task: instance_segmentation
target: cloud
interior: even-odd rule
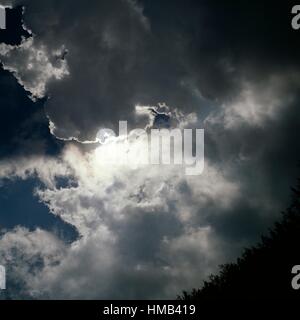
[[[90,1],[88,5],[81,1],[65,1],[61,4],[50,1],[44,2],[28,1],[13,1],[14,5],[22,4],[25,8],[24,25],[34,33],[33,37],[26,40],[18,47],[12,48],[7,45],[2,45],[2,52],[9,51],[3,58],[4,66],[14,72],[20,82],[34,97],[49,96],[46,107],[53,134],[62,139],[76,139],[80,141],[93,141],[100,128],[116,128],[119,120],[127,120],[133,127],[140,123],[140,119],[136,117],[134,107],[139,104],[146,105],[155,105],[161,100],[188,113],[195,112],[199,115],[205,115],[212,103],[219,106],[231,104],[231,109],[235,108],[235,117],[258,121],[257,116],[258,109],[251,111],[254,106],[264,105],[259,112],[266,113],[271,108],[267,99],[256,100],[257,90],[252,90],[256,83],[268,82],[272,78],[280,78],[285,69],[292,70],[297,61],[297,47],[285,25],[276,21],[279,5],[273,1],[268,13],[270,23],[265,25],[263,8],[258,4],[250,5],[243,3],[236,5],[220,5],[213,2],[208,6],[205,2],[190,1],[188,6],[170,4],[166,3],[160,5],[159,12],[151,11],[148,1],[115,0],[111,1]],[[273,42],[268,35],[270,25],[281,32],[276,33],[277,38]],[[288,40],[294,50],[288,50],[283,44]],[[257,24],[253,26],[253,13],[257,15]],[[261,39],[256,36],[260,27],[259,34],[265,35]],[[242,15],[244,20],[237,26]],[[287,52],[292,52],[287,59]],[[246,103],[247,107],[241,107]]]
[[[40,274],[40,270],[52,267],[56,264],[63,258],[65,250],[65,245],[52,234],[46,231],[38,229],[35,231],[31,232],[24,228],[18,227],[11,231],[5,233],[0,239],[1,250],[0,255],[1,262],[7,267],[7,281],[12,289],[8,294],[12,299],[27,298],[32,298],[35,294],[33,291],[34,285]]]
[[[52,264],[49,252],[42,249],[46,242],[40,241],[39,253],[48,263],[38,268],[38,272],[31,274],[30,281],[26,281],[26,294],[32,297],[71,298],[142,298],[174,297],[183,287],[191,287],[196,279],[200,280],[214,269],[219,262],[225,259],[222,251],[228,244],[222,242],[215,233],[213,224],[209,226],[201,214],[212,201],[221,210],[228,208],[239,194],[237,182],[227,180],[219,171],[207,164],[205,174],[200,177],[188,177],[175,166],[166,167],[162,173],[160,166],[117,167],[99,164],[97,160],[97,148],[87,152],[72,144],[67,144],[60,159],[42,158],[18,159],[13,162],[0,164],[0,177],[37,177],[44,184],[34,191],[42,203],[48,206],[51,212],[77,228],[80,238],[69,246],[61,245],[58,249],[61,259]],[[30,258],[20,261],[15,257],[10,257],[21,269],[16,271],[19,277],[24,276],[34,261]],[[16,233],[15,237],[37,237],[41,232],[22,232],[18,230],[6,235],[9,240]],[[72,181],[63,187],[56,182],[61,176]],[[10,249],[4,246],[0,248],[4,257],[9,256]],[[30,256],[32,248],[24,248],[20,245],[19,250]],[[212,181],[217,188],[209,186]],[[11,261],[3,259],[9,265]],[[22,244],[21,240],[14,245]],[[222,196],[222,201],[217,200]]]
[[[34,36],[17,46],[1,45],[4,67],[13,72],[20,83],[35,97],[49,96],[45,106],[52,136],[65,141],[60,154],[53,157],[39,154],[19,155],[0,161],[0,179],[37,177],[42,184],[34,192],[51,212],[77,228],[81,238],[70,245],[63,244],[53,236],[41,230],[33,232],[20,228],[2,236],[1,256],[9,264],[13,263],[18,283],[25,282],[24,292],[12,287],[13,295],[42,298],[173,298],[182,290],[201,285],[201,281],[220,264],[236,257],[244,245],[252,244],[276,218],[288,198],[288,189],[297,171],[300,146],[295,136],[300,123],[298,107],[299,73],[297,46],[276,15],[278,4],[268,7],[269,23],[265,23],[265,10],[258,5],[235,4],[235,8],[191,0],[190,6],[168,1],[159,4],[159,8],[151,7],[148,2],[116,1],[90,1],[88,5],[83,1],[45,2],[25,1],[24,24],[34,32]],[[99,156],[106,151],[113,153],[115,149],[81,141],[94,142],[99,128],[115,128],[118,120],[129,120],[129,127],[149,125],[147,114],[137,115],[135,105],[156,105],[161,100],[174,107],[151,120],[163,123],[176,119],[177,124],[205,129],[205,170],[202,176],[188,177],[176,166],[113,166],[99,162]],[[13,253],[12,246],[25,253],[22,259]],[[277,31],[275,39],[269,36],[270,28]],[[60,177],[69,182],[62,186],[59,182]],[[259,14],[254,26],[253,11]]]
[[[24,180],[31,176],[36,176],[44,184],[50,188],[53,188],[56,184],[56,179],[62,176],[67,177],[71,175],[71,170],[58,159],[52,158],[46,158],[39,156],[34,157],[23,157],[1,160],[0,163],[0,180],[7,179],[13,179],[20,178]]]
[[[251,83],[244,82],[241,86],[241,90],[239,95],[223,104],[215,113],[211,113],[205,120],[207,124],[223,126],[227,129],[231,130],[235,130],[245,125],[249,127],[262,127],[267,123],[277,121],[285,108],[295,101],[297,88],[300,84],[299,72],[287,72],[289,73],[272,74],[268,78],[261,82]]]
[[[92,140],[102,125],[110,126],[116,124],[115,120],[124,119],[133,112],[132,107],[136,101],[134,97],[137,84],[146,72],[143,68],[143,61],[149,57],[147,45],[147,40],[150,36],[148,22],[138,5],[132,1],[114,0],[116,1],[93,1],[88,3],[70,1],[54,5],[52,1],[42,5],[33,1],[25,1],[26,12],[24,16],[24,24],[36,33],[34,37],[26,40],[19,46],[12,48],[2,44],[3,61],[4,65],[15,73],[20,83],[35,97],[41,97],[46,94],[50,96],[47,106],[47,113],[55,126],[55,135],[62,138],[76,137],[81,140]],[[82,113],[87,115],[82,123]],[[56,83],[53,79],[60,80]]]
[[[63,47],[51,52],[47,52],[47,48],[43,45],[36,44],[36,41],[32,37],[25,40],[25,38],[20,45],[16,46],[1,44],[0,47],[0,52],[2,56],[1,60],[4,65],[4,69],[11,71],[18,80],[21,85],[23,85],[24,89],[31,93],[32,99],[45,97],[46,92],[46,87],[49,82],[54,79],[56,80],[60,80],[69,75],[68,67],[66,60],[60,58],[64,51]]]

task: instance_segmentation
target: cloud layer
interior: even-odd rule
[[[0,180],[3,184],[6,179],[38,179],[35,195],[51,212],[76,228],[80,236],[74,243],[68,245],[46,230],[30,231],[20,226],[3,234],[0,240],[0,258],[8,267],[11,297],[63,298],[173,298],[183,290],[197,285],[220,264],[236,257],[244,245],[253,244],[278,216],[288,198],[288,189],[297,171],[300,146],[295,136],[300,123],[298,107],[299,98],[300,70],[296,57],[299,51],[283,20],[278,20],[279,5],[275,2],[268,8],[269,24],[265,24],[265,9],[259,4],[218,5],[210,1],[188,1],[188,5],[173,1],[158,2],[121,0],[84,2],[80,1],[21,1],[25,6],[24,23],[34,34],[18,45],[0,44],[0,56],[4,68],[12,73],[33,100],[46,96],[45,109],[52,138],[64,140],[57,155],[46,154],[39,145],[0,159]],[[130,127],[149,125],[149,119],[136,113],[136,105],[154,105],[164,101],[171,106],[171,118],[182,126],[205,128],[205,170],[201,176],[188,177],[177,166],[139,166],[135,167],[104,165],[99,160],[99,155],[113,151],[113,144],[105,148],[97,144],[82,144],[77,141],[94,141],[99,128],[116,128],[119,120],[128,120]],[[253,15],[257,18],[254,26]]]
[[[34,175],[43,182],[43,186],[35,191],[40,200],[48,206],[51,212],[76,227],[80,235],[79,239],[68,247],[56,239],[53,244],[49,233],[42,231],[30,232],[19,228],[4,235],[1,240],[2,261],[10,265],[10,258],[13,262],[16,277],[24,276],[31,264],[35,265],[33,256],[37,255],[44,262],[36,267],[30,277],[26,281],[27,294],[38,297],[62,298],[66,297],[77,298],[140,298],[172,297],[183,287],[191,287],[196,279],[201,279],[215,268],[216,264],[224,258],[222,253],[228,244],[219,240],[212,227],[206,220],[204,209],[209,203],[215,203],[221,210],[228,208],[238,195],[238,186],[233,182],[229,181],[218,171],[207,164],[206,172],[203,177],[188,177],[174,166],[165,169],[163,174],[160,166],[142,166],[136,169],[104,166],[97,161],[97,149],[84,154],[78,147],[71,145],[65,148],[61,159],[28,159],[8,164],[4,163],[0,165],[1,177],[19,177],[24,179]],[[69,178],[69,185],[62,187],[57,182],[60,176]],[[10,252],[15,248],[22,253],[21,258],[11,257]],[[218,188],[210,188],[211,181]],[[45,245],[48,249],[42,250]],[[56,256],[60,257],[59,263]],[[222,201],[217,200],[222,197]]]

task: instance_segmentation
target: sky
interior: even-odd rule
[[[0,292],[1,299],[152,299],[175,298],[184,290],[200,287],[210,274],[217,271],[220,264],[234,261],[246,246],[254,245],[279,217],[281,212],[289,203],[290,189],[299,175],[300,143],[298,138],[300,91],[300,31],[293,30],[291,24],[293,3],[286,1],[137,0],[46,1],[28,0],[1,1],[0,5],[7,6],[7,29],[0,32],[0,262],[7,270],[7,289]],[[184,129],[205,129],[205,165],[201,175],[189,176],[176,165],[116,165],[100,162],[102,154],[117,154],[123,139],[103,145],[97,140],[99,130],[106,128],[118,131],[119,121],[127,121],[129,129],[153,127],[157,124]],[[145,141],[130,136],[130,148],[140,147],[145,151]],[[137,106],[150,106],[157,114],[147,110],[141,114]]]

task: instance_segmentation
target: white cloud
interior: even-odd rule
[[[59,159],[51,158],[44,158],[39,156],[26,158],[25,157],[6,159],[0,161],[0,181],[5,178],[10,179],[14,179],[19,178],[24,180],[31,176],[38,176],[36,177],[49,188],[54,188],[56,183],[56,179],[61,176],[67,177],[71,175],[72,171]]]
[[[287,90],[289,90],[299,83],[299,75],[296,73],[289,73],[287,74],[273,74],[266,80],[264,79],[263,83],[256,83],[244,82],[241,92],[230,102],[225,103],[220,110],[208,116],[205,121],[208,125],[212,125],[216,124],[224,126],[225,129],[236,129],[244,126],[245,125],[252,127],[263,127],[266,122],[277,120],[282,110],[292,102],[294,98],[294,94],[288,94]]]
[[[215,268],[219,263],[224,262],[223,250],[228,245],[220,241],[212,226],[207,226],[200,214],[211,201],[221,208],[225,208],[239,195],[236,183],[228,181],[219,171],[207,164],[205,173],[198,177],[188,177],[176,167],[142,166],[135,169],[123,167],[106,168],[97,162],[95,149],[85,153],[70,143],[65,148],[60,159],[38,158],[16,160],[13,162],[0,164],[0,176],[25,178],[34,175],[44,183],[44,187],[36,190],[39,199],[48,206],[51,212],[76,227],[80,235],[80,239],[68,246],[59,243],[57,239],[40,230],[31,232],[20,229],[6,234],[2,240],[1,252],[8,264],[15,264],[14,270],[20,278],[30,276],[26,282],[27,294],[35,297],[70,298],[150,298],[175,297],[183,289],[189,289]],[[31,275],[30,267],[34,254],[39,254],[45,263]],[[60,176],[71,178],[76,183],[71,186],[61,187],[55,180]],[[25,253],[22,259],[14,256],[10,246],[14,246]]]
[[[50,51],[44,44],[37,44],[35,37],[24,39],[21,44],[17,46],[13,46],[4,44],[0,44],[0,58],[5,69],[10,71],[14,74],[18,81],[26,90],[30,92],[33,99],[45,96],[48,83],[54,79],[56,80],[60,80],[69,75],[68,65],[66,60],[61,58],[65,50],[63,46],[54,51],[55,50]]]
[[[25,297],[32,297],[36,295],[35,288],[35,284],[41,275],[42,270],[53,267],[61,261],[66,252],[65,244],[59,240],[52,234],[46,231],[38,229],[32,232],[24,228],[18,227],[11,231],[4,234],[0,239],[0,258],[2,265],[5,265],[7,269],[7,275],[10,284],[18,288],[17,291],[11,290],[11,296],[16,298]]]

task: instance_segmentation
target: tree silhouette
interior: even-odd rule
[[[293,290],[291,283],[292,279],[295,275],[291,273],[293,265],[300,265],[300,180],[298,180],[297,188],[292,188],[292,204],[282,214],[282,218],[280,222],[275,223],[268,235],[262,237],[260,243],[253,247],[245,249],[241,257],[237,259],[236,263],[232,263],[221,265],[219,274],[210,276],[208,281],[204,281],[203,285],[201,289],[194,289],[189,293],[185,292],[177,298],[184,300],[192,300],[201,301],[209,299],[226,299],[230,298],[239,299],[294,299],[300,297],[300,290]]]

